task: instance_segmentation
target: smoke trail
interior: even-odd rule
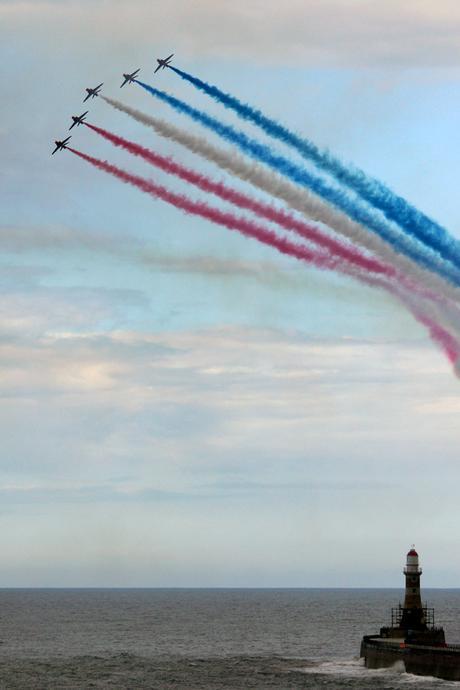
[[[253,222],[232,214],[220,211],[202,202],[194,202],[183,195],[179,195],[171,192],[164,187],[138,176],[134,175],[106,162],[83,153],[68,146],[68,150],[97,168],[110,174],[124,182],[134,186],[156,198],[161,199],[189,214],[196,215],[255,239],[276,249],[280,252],[311,264],[322,269],[337,269],[366,283],[388,288],[383,278],[374,278],[368,274],[362,276],[361,272],[349,267],[341,268],[339,263],[331,257],[320,252],[313,252],[304,247],[283,238]],[[411,304],[413,300],[406,299],[406,305],[416,319],[427,327],[434,342],[441,346],[451,362],[457,362],[460,355],[460,347],[453,336],[420,309],[414,309]],[[389,289],[395,296],[399,296],[399,292],[395,287]]]
[[[126,183],[130,184],[149,194],[170,204],[188,214],[202,217],[214,223],[222,225],[228,229],[237,231],[246,236],[251,237],[276,249],[280,252],[311,264],[320,269],[335,270],[339,263],[339,259],[323,252],[316,252],[309,249],[304,245],[299,245],[279,236],[274,232],[246,218],[222,211],[203,202],[194,202],[184,195],[173,193],[166,188],[142,177],[127,172],[109,163],[83,153],[68,146],[68,150],[91,164],[95,167],[110,174]]]
[[[450,361],[454,366],[454,370],[457,371],[456,367],[460,356],[460,348],[458,342],[454,339],[452,335],[445,330],[439,325],[421,312],[413,310],[414,316],[423,324],[428,328],[431,337],[434,341],[439,343],[447,355]]]
[[[460,313],[444,303],[441,297],[413,282],[404,275],[399,273],[391,266],[383,264],[364,255],[356,249],[352,249],[329,237],[317,229],[299,221],[292,216],[269,205],[257,201],[221,183],[215,183],[207,177],[176,163],[170,158],[166,158],[146,148],[125,139],[106,130],[86,122],[85,125],[115,145],[124,149],[140,157],[164,171],[177,176],[209,193],[212,193],[227,201],[249,210],[298,234],[304,238],[317,244],[323,249],[325,248],[330,252],[361,269],[383,275],[396,281],[410,291],[415,292],[418,296],[427,298],[443,305],[443,309],[437,311],[437,319],[447,323],[448,328],[454,327],[460,333]]]
[[[279,210],[268,204],[256,200],[222,183],[216,183],[209,178],[173,161],[173,159],[162,156],[153,151],[87,122],[83,122],[86,126],[114,144],[147,161],[165,172],[175,175],[209,193],[213,194],[242,208],[249,210],[270,221],[276,223],[288,230],[296,232],[299,236],[324,248],[345,260],[365,270],[396,278],[397,274],[395,269],[363,254],[330,237],[320,230],[297,219],[287,212]]]
[[[396,251],[376,234],[370,233],[360,224],[350,219],[343,213],[326,204],[306,189],[300,189],[295,185],[257,163],[250,162],[234,151],[227,151],[212,144],[203,137],[191,133],[164,120],[147,115],[120,102],[101,95],[102,99],[116,109],[127,114],[139,122],[151,128],[160,135],[184,146],[191,151],[275,197],[283,201],[309,219],[320,221],[353,242],[376,254],[385,262],[395,265],[401,274],[406,274],[416,281],[427,284],[431,289],[440,293],[453,300],[460,299],[460,292],[436,274],[428,271]]]
[[[307,159],[312,161],[321,169],[331,174],[338,180],[357,193],[370,204],[381,210],[388,219],[395,222],[412,235],[440,254],[445,259],[452,262],[459,268],[460,262],[460,244],[441,226],[414,207],[379,181],[367,175],[361,170],[352,166],[346,166],[327,151],[322,151],[310,141],[297,135],[276,121],[264,115],[261,111],[243,103],[235,97],[222,91],[217,87],[209,84],[181,70],[170,65],[170,69],[221,104],[237,113],[242,119],[250,121],[255,124],[270,136],[292,147]]]
[[[406,307],[406,308],[418,322],[425,326],[428,331],[432,341],[439,345],[444,352],[454,368],[454,372],[460,379],[460,343],[458,339],[449,332],[449,327],[445,328],[436,321],[436,316],[430,316],[424,312],[418,303],[418,300],[406,292],[401,290],[398,285],[389,282],[377,276],[365,275],[358,278],[364,283],[372,287],[379,287],[385,289]]]
[[[460,380],[460,357],[459,357],[454,364],[454,372],[458,379],[459,378]]]
[[[177,111],[187,115],[236,146],[255,159],[259,160],[299,185],[310,189],[346,213],[357,222],[365,225],[380,236],[396,250],[405,254],[427,268],[440,274],[456,286],[460,286],[460,275],[454,268],[429,249],[419,245],[416,241],[394,229],[377,214],[351,198],[342,190],[331,186],[321,178],[313,174],[282,156],[274,153],[270,147],[225,124],[201,111],[170,95],[135,79],[134,81],[152,95],[167,103]]]

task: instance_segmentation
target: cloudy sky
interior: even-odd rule
[[[83,112],[84,88],[104,81],[104,92],[144,111],[193,127],[133,85],[120,92],[121,72],[141,67],[143,79],[233,123],[235,119],[166,70],[153,77],[155,57],[175,52],[177,65],[234,93],[384,181],[460,237],[458,182],[460,175],[460,7],[455,0],[288,0],[282,3],[269,0],[78,0],[0,0],[1,117],[0,122],[0,427],[2,443],[0,470],[0,586],[401,586],[403,554],[414,541],[421,553],[427,586],[460,585],[458,486],[460,383],[420,326],[391,298],[334,275],[312,270],[252,241],[184,215],[92,169],[66,151],[50,158],[53,139],[65,137],[71,115]],[[223,178],[221,174],[96,100],[90,103],[91,121]],[[116,151],[85,128],[74,129],[72,143],[82,150],[147,174],[146,168]]]

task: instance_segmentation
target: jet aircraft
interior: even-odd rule
[[[119,87],[121,88],[127,83],[131,83],[135,78],[138,74],[140,70],[140,68],[139,68],[130,74],[127,73],[123,73],[124,80],[121,86]]]
[[[171,55],[164,59],[157,59],[158,66],[156,68],[154,73],[155,73],[162,68],[164,69],[164,68],[169,66],[170,61],[174,54],[171,54]]]
[[[75,125],[79,125],[83,123],[88,112],[87,110],[86,112],[82,114],[79,116],[72,116],[73,123],[72,124],[69,128],[70,131]]]
[[[87,94],[83,102],[87,100],[91,97],[95,97],[99,95],[99,91],[103,84],[103,82],[96,87],[94,88],[86,88]]]
[[[56,152],[64,149],[67,148],[67,144],[71,137],[72,136],[69,136],[65,139],[60,141],[56,139],[55,143],[56,147],[55,148],[51,155],[55,154]]]

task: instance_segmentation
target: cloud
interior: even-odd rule
[[[64,425],[75,439],[91,438],[95,429],[100,458],[106,455],[108,463],[116,440],[118,456],[137,455],[142,466],[153,442],[157,461],[173,454],[177,464],[185,463],[191,472],[208,467],[209,455],[216,453],[227,465],[237,445],[254,451],[256,460],[263,454],[273,457],[289,448],[289,457],[301,456],[307,440],[320,451],[322,436],[331,424],[352,442],[356,434],[361,439],[377,435],[383,439],[386,432],[363,426],[357,413],[394,419],[395,434],[411,408],[412,424],[419,417],[431,417],[430,408],[424,408],[421,395],[414,413],[412,398],[403,392],[414,377],[426,377],[426,386],[442,381],[436,400],[452,400],[451,376],[440,355],[423,346],[373,342],[311,339],[294,333],[290,335],[268,330],[224,328],[195,332],[148,334],[124,332],[79,335],[74,333],[50,334],[39,339],[24,337],[13,342],[0,342],[2,400],[20,415],[22,410],[29,415],[31,401],[52,418],[54,409],[60,409]],[[378,384],[397,391],[398,403],[389,414],[383,401],[371,399]],[[195,444],[206,447],[208,451],[190,465],[190,454]],[[246,461],[235,455],[230,464],[237,468]],[[353,404],[348,410],[346,404],[353,389]],[[88,426],[79,428],[83,418],[88,420]],[[62,414],[69,404],[73,414]],[[23,440],[20,436],[13,441],[20,447]],[[267,432],[272,439],[267,451]],[[457,409],[453,407],[448,414],[454,416]],[[107,425],[99,423],[107,415]]]
[[[452,404],[458,385],[440,354],[425,344],[333,338],[323,339],[269,329],[223,327],[214,329],[156,333],[131,331],[43,333],[39,338],[21,331],[13,341],[0,341],[0,429],[3,459],[0,474],[2,553],[8,565],[1,583],[48,584],[236,584],[224,567],[231,552],[243,583],[261,584],[262,562],[268,563],[273,583],[293,584],[279,563],[299,561],[299,578],[314,553],[319,575],[311,574],[310,584],[318,583],[328,561],[323,552],[325,543],[340,542],[334,554],[350,567],[349,554],[357,545],[383,536],[403,516],[405,491],[410,491],[412,511],[436,500],[440,482],[456,487],[458,406]],[[165,552],[171,569],[149,580],[141,551],[135,546],[140,540],[149,553]],[[98,582],[101,564],[115,563],[121,552],[130,559],[130,576],[125,582],[115,566]],[[40,544],[34,568],[21,577],[27,542]],[[71,575],[58,574],[63,555],[76,566]],[[456,500],[446,500],[437,520],[458,506]],[[442,417],[432,414],[434,404],[445,405]],[[274,548],[278,555],[278,565],[269,561]],[[433,463],[432,448],[443,448]],[[255,557],[258,571],[249,575]],[[372,522],[365,518],[372,504]],[[249,561],[242,544],[253,554]],[[408,538],[409,524],[400,539]],[[203,551],[203,532],[208,548]]]
[[[5,252],[23,253],[38,250],[69,251],[76,249],[109,253],[115,252],[120,255],[130,249],[136,248],[137,244],[136,238],[129,238],[113,232],[104,233],[95,229],[89,231],[76,227],[70,227],[62,225],[37,225],[0,225],[0,248]]]
[[[331,282],[327,282],[313,270],[306,271],[303,264],[282,263],[273,261],[225,257],[209,255],[180,255],[152,249],[148,244],[131,235],[93,230],[89,231],[76,227],[38,225],[40,226],[19,226],[0,226],[0,248],[6,253],[25,256],[37,252],[48,258],[59,253],[75,258],[77,252],[113,258],[143,269],[163,273],[197,275],[222,281],[229,279],[249,278],[263,284],[275,286],[280,290],[307,287],[311,290],[331,291],[339,298],[338,291]],[[52,266],[26,266],[10,264],[0,267],[0,283],[12,290],[17,289],[36,288],[43,280],[61,273],[59,261],[54,260]],[[353,299],[360,299],[361,287],[351,281],[340,284],[341,294],[353,293]]]
[[[24,279],[23,271],[7,271],[5,275],[10,277],[10,281],[0,300],[0,332],[7,336],[26,334],[30,336],[40,337],[48,332],[67,329],[71,326],[73,333],[98,328],[104,323],[109,328],[131,321],[131,311],[138,309],[145,311],[149,303],[142,291],[111,287],[94,288],[82,286],[43,286],[34,281],[44,273],[31,271],[29,280]]]
[[[306,274],[303,265],[284,267],[273,262],[264,261],[224,258],[216,256],[182,256],[166,255],[146,249],[137,253],[132,257],[146,267],[169,273],[177,273],[194,274],[224,280],[228,278],[237,278],[244,277],[253,279],[265,284],[277,284],[280,288],[304,285],[312,285],[314,281],[312,275]]]
[[[224,275],[249,276],[262,278],[262,274],[284,274],[280,266],[269,261],[243,260],[207,255],[178,256],[177,254],[166,254],[152,248],[135,236],[110,231],[102,232],[96,229],[86,230],[76,227],[41,225],[0,226],[0,247],[3,251],[18,254],[40,251],[45,252],[83,250],[111,255],[167,272],[176,273],[192,273],[204,275]],[[7,272],[19,274],[22,269],[27,274],[27,267],[2,267],[5,276]],[[32,270],[33,276],[46,273],[48,269],[38,268]],[[301,264],[296,271],[291,269],[290,273],[305,274],[304,268]]]
[[[203,0],[193,3],[183,0],[152,4],[146,0],[138,0],[128,5],[120,0],[110,2],[55,2],[39,1],[0,2],[0,15],[5,25],[35,26],[38,15],[47,28],[58,27],[65,31],[85,33],[85,43],[110,39],[123,50],[129,45],[155,44],[166,48],[165,36],[175,51],[186,59],[197,57],[229,57],[236,61],[247,60],[302,65],[336,65],[429,66],[433,65],[458,66],[457,38],[460,21],[460,8],[455,0],[437,3],[432,0],[389,0],[383,4],[370,0],[324,0],[320,3],[302,0],[290,0],[282,4],[274,1],[252,0],[248,2],[223,0],[219,3]]]
[[[70,484],[49,481],[33,484],[4,485],[0,487],[0,496],[2,505],[40,504],[66,504],[118,502],[148,501],[152,502],[165,501],[180,501],[201,500],[207,497],[204,493],[194,494],[184,492],[162,491],[155,487],[138,487],[119,482],[115,482],[111,484],[78,484],[80,483]]]

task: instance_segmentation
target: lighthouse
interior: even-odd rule
[[[434,609],[428,607],[422,603],[420,588],[420,580],[422,572],[419,562],[419,556],[413,545],[407,554],[405,566],[403,570],[405,578],[405,588],[404,603],[391,609],[391,626],[385,626],[380,629],[380,635],[381,639],[396,638],[408,642],[424,644],[445,644],[443,629],[435,626],[434,615]]]
[[[406,563],[403,571],[405,578],[405,588],[404,603],[391,609],[391,625],[382,627],[379,634],[364,635],[361,644],[360,656],[364,658],[365,667],[375,669],[390,667],[397,662],[402,664],[407,673],[425,676],[433,676],[449,680],[460,681],[460,645],[447,645],[443,628],[435,625],[434,609],[428,607],[422,603],[420,591],[420,579],[422,572],[417,551],[413,545],[406,556]]]
[[[405,576],[405,595],[400,622],[400,627],[404,629],[421,630],[426,629],[427,623],[424,608],[422,604],[420,590],[420,579],[422,572],[419,562],[419,556],[413,545],[407,554],[406,563],[403,572]]]

